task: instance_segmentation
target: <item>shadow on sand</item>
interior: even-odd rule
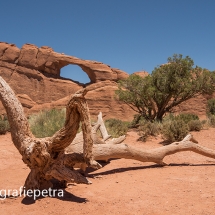
[[[193,164],[185,163],[179,164],[175,163],[171,163],[166,166],[159,165],[157,164],[146,166],[129,167],[123,168],[119,168],[106,171],[98,173],[93,173],[89,174],[90,177],[94,177],[102,175],[107,175],[112,174],[125,172],[130,171],[140,170],[147,169],[157,168],[166,167],[172,167],[179,166],[177,167],[190,166],[215,166],[215,163],[207,164]]]
[[[156,168],[160,168],[164,166],[162,166],[155,164],[154,165],[144,166],[130,167],[122,168],[118,168],[102,172],[97,173],[93,173],[92,169],[88,169],[88,175],[89,177],[93,177],[112,174],[125,172],[130,171],[140,170]],[[85,198],[80,197],[76,196],[69,192],[64,189],[61,189],[61,193],[60,194],[56,191],[54,196],[53,194],[49,195],[49,197],[58,199],[62,201],[66,201],[80,203],[85,203],[89,201]],[[178,167],[196,166],[200,167],[209,166],[215,166],[215,163],[205,164],[197,164],[183,163],[179,164],[175,163],[171,163],[166,166],[171,167],[179,166]],[[40,196],[36,198],[26,196],[21,200],[22,204],[29,205],[33,204],[38,200],[42,200],[40,199],[47,198],[40,195],[42,196]],[[107,165],[109,163],[102,163],[103,166]],[[62,194],[63,191],[63,196]],[[11,197],[6,197],[9,198]],[[1,195],[0,197],[1,199]]]

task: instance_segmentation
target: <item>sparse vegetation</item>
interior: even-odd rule
[[[133,119],[130,124],[130,126],[129,124],[130,128],[136,128],[141,124],[138,124],[142,121],[145,121],[145,119],[142,115],[141,117],[141,114],[135,114],[133,117]]]
[[[200,121],[198,116],[196,114],[186,113],[182,113],[178,115],[174,118],[176,119],[180,119],[184,121],[184,123],[188,125],[189,131],[200,131],[202,129],[202,125],[201,121]]]
[[[215,115],[215,98],[211,99],[210,98],[207,102],[206,111],[207,115]]]
[[[208,123],[210,127],[215,127],[215,115],[209,115],[208,118]]]
[[[50,110],[45,110],[40,112],[40,113],[30,116],[29,121],[30,127],[32,132],[35,136],[39,138],[52,136],[53,134],[61,128],[63,127],[65,120],[65,109],[60,110],[54,109]]]
[[[138,121],[138,125],[134,119],[131,123],[127,122],[117,119],[109,119],[105,121],[105,125],[107,129],[109,134],[113,137],[118,137],[122,135],[125,135],[130,127],[135,127],[134,124],[136,125],[138,132],[140,136],[139,140],[146,141],[149,136],[156,136],[162,134],[165,139],[169,141],[177,141],[184,137],[189,131],[200,131],[202,128],[202,124],[197,115],[184,113],[176,116],[170,114],[164,118],[163,122],[153,121],[153,122],[145,120],[142,116]],[[30,116],[29,121],[32,132],[36,137],[46,137],[51,136],[63,126],[65,121],[65,109],[59,110],[53,109],[51,110],[41,111],[40,113]],[[6,133],[5,129],[8,130],[8,122],[1,119],[0,124],[0,132],[2,129],[2,134]],[[212,127],[215,127],[215,116],[211,116],[209,122]]]
[[[146,141],[148,136],[156,136],[161,133],[164,139],[170,142],[174,141],[178,141],[182,139],[189,131],[199,131],[202,129],[203,125],[198,116],[194,114],[186,113],[181,113],[183,114],[176,115],[170,114],[165,117],[162,122],[158,122],[158,121],[151,122],[146,120],[142,120],[141,118],[140,122],[136,125],[138,125],[138,131],[140,136],[139,140],[144,141]]]
[[[215,127],[215,98],[211,98],[213,99],[209,99],[207,102],[206,109],[207,120],[205,124],[206,125],[209,127]]]
[[[113,137],[118,137],[122,135],[125,135],[127,132],[130,124],[131,123],[127,122],[117,119],[108,119],[106,120],[105,121],[105,125],[109,134]]]
[[[162,124],[158,122],[152,122],[145,120],[141,120],[138,128],[138,132],[140,136],[139,140],[144,141],[146,141],[149,136],[156,136],[161,132]]]
[[[203,125],[199,118],[196,114],[186,113],[182,113],[177,115],[170,114],[166,117],[164,119],[165,123],[167,121],[182,120],[185,124],[189,125],[188,126],[189,131],[200,131],[202,129],[202,125]]]
[[[202,122],[199,120],[192,120],[188,122],[189,131],[200,131],[203,127]]]
[[[199,120],[199,118],[196,114],[186,113],[182,113],[178,115],[174,118],[182,119],[185,123],[188,123],[193,120]]]
[[[10,129],[9,123],[6,116],[2,116],[1,118],[0,116],[0,135],[2,135],[6,133],[6,132],[11,130]]]
[[[181,119],[172,119],[174,120],[169,120],[163,123],[162,132],[162,136],[163,134],[164,139],[170,142],[179,141],[183,139],[188,133],[189,132],[189,128],[187,124]]]
[[[46,137],[51,136],[57,131],[61,128],[63,127],[65,120],[65,109],[60,110],[54,109],[50,110],[41,111],[40,113],[30,116],[29,121],[30,127],[33,134],[37,137]],[[105,126],[107,127],[108,133],[114,137],[118,137],[127,133],[129,126],[129,122],[125,122],[117,119],[109,119],[105,121]],[[79,131],[81,131],[81,124],[80,127]]]

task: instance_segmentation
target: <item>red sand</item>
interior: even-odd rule
[[[128,215],[126,214],[139,215],[147,214],[168,215],[187,214],[204,215],[215,214],[215,191],[214,187],[215,181],[215,160],[190,152],[182,152],[165,158],[165,162],[172,165],[164,167],[158,167],[151,163],[142,163],[138,161],[121,159],[115,160],[111,160],[109,164],[100,169],[90,174],[95,176],[90,180],[94,183],[90,185],[70,185],[65,191],[63,198],[53,198],[51,197],[41,198],[35,201],[22,197],[12,199],[0,200],[0,214],[8,215],[17,214],[35,215],[42,214],[73,214],[77,215],[86,214],[109,214],[113,215],[118,214]],[[22,161],[21,157],[11,141],[10,134],[0,136],[0,147],[1,151],[0,164],[0,190],[5,189],[19,189],[23,184],[29,172],[29,170]],[[200,144],[215,150],[215,129],[210,129],[199,132],[193,132],[194,136]],[[135,132],[129,132],[125,142],[134,145],[143,149],[147,148],[161,147],[160,142],[162,138],[152,138],[146,143],[136,141],[138,137]]]

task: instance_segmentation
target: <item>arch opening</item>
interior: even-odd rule
[[[70,65],[64,66],[65,67],[61,68],[60,73],[60,77],[62,78],[69,79],[75,82],[79,82],[81,84],[86,84],[91,82],[90,78],[89,77],[86,72],[85,72],[81,69],[82,68],[76,65],[72,65],[68,64]]]

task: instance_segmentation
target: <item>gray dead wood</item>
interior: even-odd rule
[[[197,140],[195,140],[191,134],[188,134],[183,140],[178,142],[174,142],[171,144],[154,149],[144,150],[138,148],[121,142],[123,142],[125,138],[125,135],[115,139],[103,141],[104,142],[94,141],[94,142],[98,143],[93,145],[93,154],[95,160],[104,160],[106,161],[110,159],[119,158],[132,159],[137,160],[143,162],[153,162],[158,164],[162,166],[166,165],[162,160],[168,155],[174,154],[178,152],[185,151],[192,151],[201,155],[215,159],[215,150],[209,149],[205,147],[198,144]],[[81,133],[79,133],[71,144],[65,149],[65,153],[69,154],[74,153],[82,153],[82,148],[83,142]],[[106,129],[103,121],[101,112],[98,116],[98,120],[96,126],[95,124],[94,130],[99,129],[97,128],[103,127],[100,129],[101,133]],[[76,167],[81,167],[84,171],[84,166],[80,164],[76,164]],[[94,133],[94,139],[98,139],[95,132]],[[106,130],[105,133],[110,137],[111,136],[107,134]],[[105,134],[102,134],[103,139]]]

